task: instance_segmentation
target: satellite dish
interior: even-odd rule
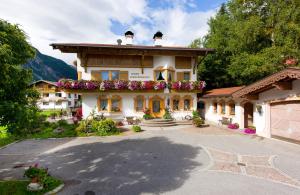
[[[121,39],[117,39],[118,46],[119,45],[121,45],[122,41]]]

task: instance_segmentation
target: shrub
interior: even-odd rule
[[[48,169],[43,168],[39,168],[37,163],[33,166],[30,166],[26,171],[25,169],[24,176],[25,176],[30,179],[31,179],[32,182],[37,182],[41,184],[44,188],[48,189],[48,188],[52,189],[55,186],[59,185],[62,182],[50,176],[48,172]]]
[[[82,108],[78,108],[76,111],[75,117],[79,120],[82,120],[83,115],[82,112]]]
[[[193,125],[197,127],[199,127],[204,124],[204,120],[202,118],[198,117],[199,118],[194,118],[193,121]]]
[[[99,135],[102,136],[106,135],[110,135],[118,133],[119,131],[116,126],[115,122],[111,119],[104,119],[106,120],[96,121],[92,121],[92,131],[96,132],[98,136]]]
[[[60,120],[57,122],[59,126],[64,126],[68,124],[66,120],[60,119],[62,120]]]
[[[171,116],[170,109],[169,108],[165,108],[165,114],[163,115],[163,119],[173,119],[172,114]]]
[[[149,114],[144,114],[143,117],[143,119],[147,120],[152,119],[154,118]]]
[[[51,118],[54,119],[57,117],[57,113],[56,112],[52,112],[50,115]]]
[[[194,110],[192,113],[192,117],[193,119],[196,118],[200,118],[200,116],[198,112],[199,111]]]
[[[238,129],[239,128],[239,124],[237,123],[233,123],[235,124],[230,124],[229,123],[228,128],[233,129]]]
[[[141,127],[137,125],[133,125],[132,128],[133,131],[136,132],[141,132],[142,131]]]
[[[88,127],[90,124],[90,122],[86,120],[82,120],[84,121],[81,121],[75,130],[76,132],[81,133],[88,133],[90,131]]]

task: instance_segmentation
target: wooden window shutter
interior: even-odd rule
[[[128,80],[128,71],[120,71],[120,75],[119,76],[120,80]]]
[[[177,72],[177,81],[183,81],[184,79],[184,72]]]
[[[101,78],[101,71],[91,71],[91,80],[99,81],[103,80]]]
[[[77,73],[77,80],[81,80],[82,78],[82,73],[83,72],[79,71]]]

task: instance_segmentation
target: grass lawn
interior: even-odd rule
[[[37,192],[30,192],[26,190],[27,186],[29,183],[29,181],[25,180],[20,180],[4,181],[0,181],[0,194],[3,195],[38,195],[43,194],[54,189],[63,183],[61,182],[63,181],[56,179],[54,181],[49,187]]]
[[[19,139],[14,136],[8,134],[6,130],[6,127],[0,126],[0,147],[1,147],[5,145],[9,144],[17,140]]]
[[[120,130],[116,132],[108,132],[100,134],[96,132],[87,133],[80,131],[76,131],[75,129],[79,126],[72,124],[68,124],[64,121],[61,122],[51,123],[47,122],[43,123],[40,127],[36,133],[24,135],[22,136],[15,136],[8,133],[5,127],[0,127],[0,147],[4,146],[15,141],[26,139],[41,139],[54,138],[73,137],[77,137],[96,136],[105,136],[122,134],[122,132],[126,132],[121,128],[117,128]],[[59,128],[63,129],[61,130],[63,131],[58,133],[54,131]]]
[[[60,112],[60,110],[48,109],[50,110],[42,110],[41,114],[46,116],[49,117],[50,117],[52,113],[56,113],[58,115]]]

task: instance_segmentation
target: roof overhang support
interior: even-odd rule
[[[84,69],[85,73],[87,73],[87,60],[88,62],[87,53],[85,52],[81,52],[79,55],[81,63],[81,66],[85,68]]]
[[[141,73],[144,74],[144,54],[142,54],[141,57]]]
[[[280,90],[292,90],[292,82],[290,81],[281,81],[279,82],[275,82],[277,83],[273,84],[273,86]]]

